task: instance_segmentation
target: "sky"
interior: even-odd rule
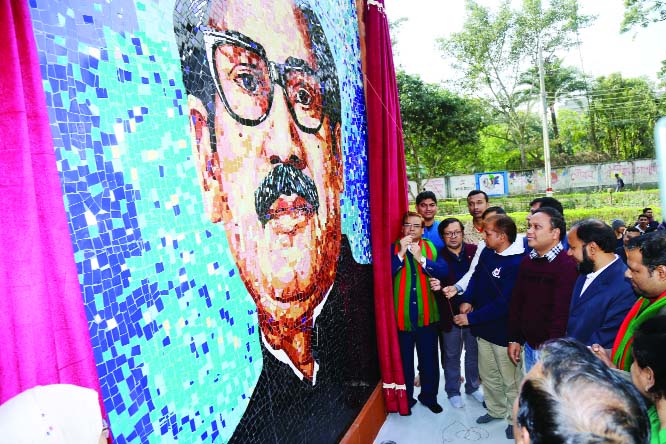
[[[642,28],[623,34],[619,33],[624,11],[623,0],[579,0],[582,14],[598,16],[593,25],[580,32],[581,44],[580,51],[574,48],[565,58],[565,63],[595,77],[620,72],[625,77],[647,76],[654,81],[661,66],[661,61],[666,59],[666,22],[652,24],[647,28]],[[390,22],[404,16],[409,19],[401,25],[397,37],[398,41],[397,54],[394,60],[396,67],[400,67],[410,74],[419,74],[423,80],[435,83],[457,77],[449,61],[443,59],[442,54],[436,47],[435,39],[461,30],[464,22],[464,0],[385,0],[386,13]],[[497,0],[480,0],[479,3],[494,8],[501,2]]]

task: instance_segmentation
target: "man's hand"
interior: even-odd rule
[[[606,365],[611,368],[617,368],[612,361],[610,357],[609,351],[605,349],[600,345],[596,343],[589,347],[589,348],[593,353],[596,356]]]
[[[460,314],[455,316],[454,315],[453,321],[456,325],[460,327],[469,325],[467,314]]]
[[[412,243],[412,235],[406,235],[406,236],[400,239],[400,248],[399,255],[403,257],[404,257],[408,248]]]
[[[518,366],[520,361],[521,349],[521,345],[518,343],[514,342],[510,342],[508,345],[507,351],[509,359],[511,360],[514,365]]]
[[[421,249],[417,243],[413,243],[409,246],[409,250],[412,254],[417,262],[421,262],[422,254]]]
[[[459,310],[461,314],[466,314],[472,311],[472,305],[468,303],[461,303],[459,307]]]
[[[441,282],[439,279],[431,277],[430,279],[429,277],[429,283],[432,291],[438,291],[442,289]]]
[[[448,286],[443,288],[443,292],[446,298],[450,298],[449,299],[457,295],[458,290],[457,289],[455,286]]]

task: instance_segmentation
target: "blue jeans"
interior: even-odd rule
[[[524,347],[524,356],[525,374],[530,371],[531,368],[535,365],[538,360],[540,356],[540,352],[538,349],[536,350],[530,347],[526,341]]]
[[[465,391],[468,395],[474,392],[479,388],[478,349],[476,338],[472,335],[469,327],[465,327],[461,328],[454,325],[451,332],[441,332],[445,346],[444,348],[446,356],[444,364],[445,388],[448,397],[460,396],[460,379],[461,375],[460,366],[461,357],[463,346],[465,349]]]

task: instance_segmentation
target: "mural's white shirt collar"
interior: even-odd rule
[[[267,341],[262,332],[261,337],[262,341],[267,350],[278,360],[288,365],[300,380],[304,380],[304,375],[292,362],[284,350],[276,350]],[[312,321],[312,326],[314,326],[317,318],[321,312],[333,287],[331,286],[320,303],[314,309]],[[312,381],[312,385],[316,385],[316,377],[319,367],[319,365],[315,360]],[[317,335],[317,331],[313,329],[313,335]]]

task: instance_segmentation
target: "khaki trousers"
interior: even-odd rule
[[[481,338],[477,338],[479,373],[484,391],[484,395],[488,413],[494,418],[506,418],[511,424],[513,403],[518,394],[519,385],[523,377],[522,366],[515,366],[510,360],[507,354],[507,347],[499,346]]]

